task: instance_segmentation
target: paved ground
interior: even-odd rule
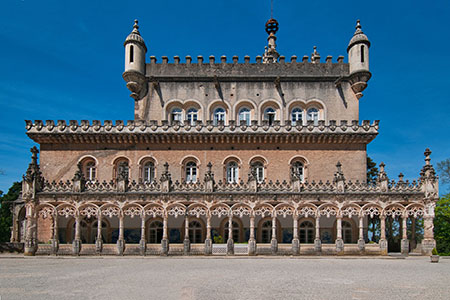
[[[443,259],[437,264],[431,264],[428,257],[411,257],[406,259],[384,258],[288,258],[184,258],[130,257],[118,258],[113,257],[97,258],[92,257],[78,258],[49,258],[45,257],[27,258],[12,258],[0,257],[0,292],[1,300],[16,299],[450,299],[450,259]]]

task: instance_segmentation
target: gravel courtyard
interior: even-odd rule
[[[450,299],[450,259],[443,259],[437,264],[431,264],[428,257],[411,257],[406,259],[384,258],[270,258],[266,257],[246,258],[207,258],[203,257],[193,258],[180,257],[170,258],[144,257],[125,257],[121,258],[111,257],[54,258],[46,257],[24,258],[12,258],[0,257],[0,300],[19,299]]]

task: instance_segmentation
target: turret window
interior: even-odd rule
[[[225,109],[221,107],[215,109],[214,114],[214,125],[218,125],[219,121],[221,121],[225,122],[225,118],[226,114]]]
[[[364,63],[365,59],[364,54],[364,49],[365,51],[364,46],[365,45],[361,45],[361,49],[360,47],[361,51],[361,63]]]
[[[293,126],[298,125],[302,125],[303,115],[303,110],[300,108],[297,107],[292,110],[291,117],[292,124]]]
[[[239,112],[239,123],[240,125],[241,121],[245,121],[246,125],[249,126],[251,122],[250,109],[246,108],[241,108]]]
[[[276,112],[274,108],[270,107],[264,111],[264,119],[267,120],[268,120],[269,125],[273,125],[274,122],[276,117]]]
[[[133,63],[134,61],[134,46],[132,45],[130,45],[129,60],[130,63]]]
[[[193,126],[195,125],[198,118],[198,110],[195,108],[190,108],[187,112],[187,120],[188,120],[190,125]]]
[[[318,125],[319,115],[319,110],[316,108],[309,108],[307,112],[307,119],[308,121],[312,120],[314,123],[314,125]]]

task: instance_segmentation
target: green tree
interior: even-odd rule
[[[367,183],[370,184],[375,184],[377,179],[379,170],[378,171],[377,165],[368,155],[367,158]]]
[[[450,255],[450,193],[445,196],[440,198],[436,205],[435,211],[434,226],[435,226],[434,230],[434,234],[437,245],[438,252],[442,255]]]
[[[14,182],[12,186],[9,189],[7,194],[3,194],[0,190],[0,242],[9,242],[11,234],[10,228],[12,225],[12,215],[11,208],[12,202],[18,198],[20,194],[22,186],[20,182]]]

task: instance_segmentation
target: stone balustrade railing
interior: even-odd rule
[[[328,123],[322,119],[315,124],[314,121],[309,121],[305,124],[299,124],[293,125],[290,120],[285,121],[282,125],[280,121],[275,121],[271,125],[267,120],[263,120],[260,124],[254,119],[249,126],[244,120],[237,124],[234,120],[230,120],[227,125],[220,121],[216,125],[212,120],[202,121],[196,121],[195,125],[191,125],[189,121],[169,123],[168,121],[163,121],[159,122],[154,120],[147,122],[140,120],[128,120],[126,124],[121,120],[117,120],[114,125],[109,119],[102,122],[98,120],[94,120],[91,125],[88,120],[83,120],[79,124],[77,120],[70,120],[68,125],[65,120],[58,120],[56,123],[52,120],[43,121],[39,120],[34,121],[26,120],[26,129],[28,134],[48,133],[55,134],[68,134],[72,133],[81,134],[103,133],[101,134],[148,133],[174,133],[178,134],[189,133],[319,133],[348,134],[378,134],[379,123],[378,119],[371,124],[369,120],[365,120],[360,123],[356,120],[349,122],[343,119],[339,123],[335,120],[329,120]]]
[[[325,182],[319,181],[303,182],[294,183],[296,182],[278,181],[274,182],[270,180],[261,183],[251,182],[228,183],[220,181],[216,182],[213,186],[213,190],[208,190],[205,182],[189,183],[176,181],[170,184],[168,192],[204,193],[217,192],[248,193],[332,193],[344,192],[337,189],[337,185],[329,181]],[[387,189],[383,189],[381,184],[369,184],[357,181],[353,182],[349,180],[344,185],[344,191],[348,193],[413,193],[422,192],[422,182],[415,180],[411,182],[402,180],[396,181],[395,180],[387,181]],[[117,181],[102,182],[96,181],[84,182],[84,184],[80,191],[87,193],[115,193],[119,192],[138,193],[159,193],[164,192],[162,184],[156,181],[152,182],[140,182],[132,181],[126,184],[125,191],[119,191]],[[47,193],[72,193],[76,185],[71,181],[67,181],[51,182],[45,181],[43,187],[42,192]]]

